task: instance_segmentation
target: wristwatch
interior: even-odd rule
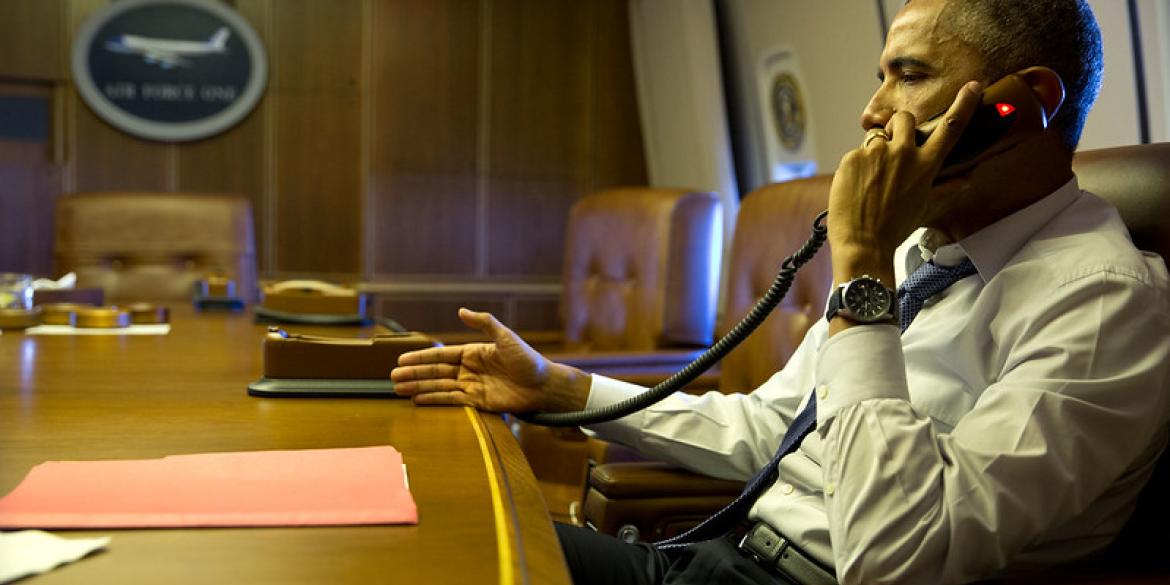
[[[887,287],[879,280],[868,275],[863,275],[840,285],[833,293],[829,300],[825,319],[830,320],[838,314],[856,323],[880,323],[897,321],[897,304],[895,300],[895,292]]]

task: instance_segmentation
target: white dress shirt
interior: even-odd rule
[[[676,395],[623,419],[590,427],[601,436],[708,475],[745,481],[770,460],[794,415],[813,394],[818,401],[818,428],[780,466],[780,479],[757,500],[748,517],[772,524],[807,552],[835,568],[841,583],[963,583],[1011,570],[1060,564],[1103,549],[1125,522],[1166,441],[1170,407],[1170,279],[1161,258],[1135,250],[1114,207],[1078,188],[1075,178],[1056,192],[960,241],[928,252],[929,232],[920,231],[898,249],[907,265],[895,267],[899,282],[929,255],[939,264],[954,265],[969,257],[979,271],[928,301],[904,335],[891,325],[855,326],[829,339],[827,321],[819,319],[782,370],[751,394]],[[644,389],[594,375],[587,407],[610,405]]]

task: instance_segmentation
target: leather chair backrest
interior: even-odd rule
[[[93,192],[67,195],[56,202],[55,260],[58,273],[77,272],[79,286],[103,288],[107,302],[138,301],[172,301],[192,299],[194,282],[211,273],[224,274],[237,282],[237,296],[247,301],[255,300],[256,273],[252,213],[249,201],[243,197],[223,194],[132,192]]]
[[[1170,143],[1157,143],[1078,152],[1074,157],[1073,165],[1080,187],[1109,201],[1118,208],[1136,246],[1140,249],[1157,253],[1170,262]],[[1136,510],[1107,555],[1107,561],[1124,570],[1149,570],[1170,571],[1170,538],[1166,535],[1170,521],[1170,451],[1163,453],[1147,486],[1139,499]],[[1170,392],[1170,388],[1163,388],[1162,392]]]
[[[567,351],[641,351],[674,346],[696,346],[710,343],[714,327],[722,233],[721,204],[715,194],[678,189],[622,188],[593,193],[577,201],[571,211],[566,239],[561,308]]]
[[[1077,152],[1074,157],[1073,168],[1081,188],[1107,200],[1117,207],[1138,248],[1157,253],[1165,259],[1170,258],[1170,143],[1156,143]]]
[[[724,313],[720,320],[719,335],[724,334],[743,318],[771,286],[783,260],[800,248],[809,237],[814,218],[827,207],[832,175],[816,177],[766,185],[752,192],[741,202],[731,253]],[[720,390],[724,392],[748,392],[762,384],[785,363],[799,344],[808,328],[820,318],[832,284],[830,251],[827,244],[801,269],[787,295],[759,328],[721,362]]]

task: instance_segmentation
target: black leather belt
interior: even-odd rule
[[[763,522],[757,522],[749,528],[738,545],[739,549],[755,559],[759,563],[775,568],[783,576],[800,585],[838,585],[835,575],[791,543],[779,533]]]

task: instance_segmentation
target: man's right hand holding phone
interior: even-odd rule
[[[915,140],[915,118],[910,112],[896,111],[884,128],[873,128],[862,145],[844,156],[835,174],[830,193],[828,224],[835,280],[840,284],[865,273],[890,285],[893,281],[893,256],[895,248],[918,227],[932,224],[954,212],[961,199],[943,191],[954,190],[954,185],[935,186],[934,180],[946,156],[959,139],[979,101],[982,89],[979,83],[971,82],[962,86],[945,115],[946,122],[920,147]]]

